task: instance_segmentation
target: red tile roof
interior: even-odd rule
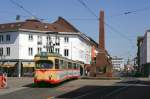
[[[32,30],[47,31],[62,32],[79,32],[79,30],[78,30],[72,25],[63,18],[61,17],[59,17],[58,20],[53,23],[44,23],[38,20],[34,19],[29,19],[23,22],[8,23],[4,24],[0,24],[0,32],[15,31],[19,30],[20,29],[27,29]]]
[[[22,29],[23,30],[30,30],[41,31],[45,32],[47,31],[58,32],[62,32],[66,33],[64,32],[76,33],[80,33],[82,35],[84,34],[82,33],[71,24],[63,18],[61,17],[59,17],[55,22],[51,23],[45,23],[40,21],[36,19],[29,19],[25,21],[21,22],[10,23],[0,24],[0,32],[5,32],[14,31],[18,31]],[[86,38],[88,38],[90,42],[92,42],[97,45],[97,43],[93,40],[90,38],[86,36]]]

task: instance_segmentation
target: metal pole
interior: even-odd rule
[[[20,79],[21,75],[21,61],[19,59],[18,64],[18,76]]]
[[[72,59],[72,41],[71,43],[71,61]]]

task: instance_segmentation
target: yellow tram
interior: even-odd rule
[[[78,61],[74,61],[61,56],[60,54],[52,53],[42,52],[39,54],[35,55],[34,59],[35,63],[35,68],[34,83],[38,84],[38,83],[42,82],[46,82],[51,84],[55,84],[59,83],[68,79],[79,78],[80,76],[80,68],[83,67],[84,64]]]

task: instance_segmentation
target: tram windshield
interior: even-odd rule
[[[53,62],[49,60],[40,60],[36,62],[36,68],[39,69],[49,69],[53,68]]]

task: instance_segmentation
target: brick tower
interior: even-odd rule
[[[105,36],[104,23],[104,11],[100,11],[99,25],[99,49],[103,50],[104,52],[105,50]]]
[[[96,58],[96,72],[100,72],[104,74],[110,72],[111,70],[111,66],[112,68],[111,63],[111,62],[108,56],[109,56],[105,48],[105,36],[104,21],[104,11],[100,11],[99,26],[99,47],[98,45],[99,51]]]

